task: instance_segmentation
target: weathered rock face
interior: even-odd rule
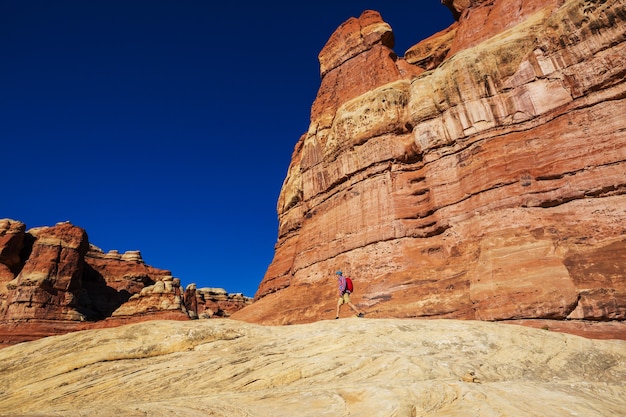
[[[137,250],[121,254],[116,251],[106,253],[89,243],[85,230],[66,222],[50,227],[35,228],[28,231],[23,223],[3,218],[0,222],[0,346],[76,330],[111,326],[152,319],[170,319],[209,318],[215,316],[227,316],[253,301],[239,294],[228,294],[224,291],[214,298],[210,292],[194,293],[185,298],[178,278],[172,277],[171,272],[146,265]]]
[[[184,299],[185,301],[185,307],[191,318],[201,318],[228,317],[231,313],[239,310],[252,303],[253,300],[245,296],[241,293],[227,293],[223,288],[202,288],[198,289],[195,284],[191,284],[186,287]]]
[[[24,245],[25,227],[23,223],[7,219],[0,219],[0,300],[6,297],[7,289],[6,284],[15,278],[15,275],[21,267],[21,260],[20,253]]]
[[[120,255],[117,251],[111,251],[105,254],[97,247],[92,246],[85,258],[86,270],[83,279],[83,285],[87,293],[87,300],[83,303],[92,307],[88,318],[97,320],[112,316],[133,316],[161,310],[177,310],[182,314],[181,301],[180,280],[173,278],[170,271],[154,268],[145,264],[138,251],[130,251]]]
[[[7,290],[6,305],[2,308],[0,318],[4,320],[12,318],[29,319],[80,320],[84,317],[78,310],[80,302],[77,298],[79,294],[80,284],[84,266],[84,257],[88,249],[88,241],[85,231],[68,223],[60,223],[53,227],[46,227],[29,230],[29,235],[35,238],[28,258],[15,278],[7,284]]]
[[[322,79],[320,89],[311,109],[311,123],[308,134],[301,139],[303,149],[296,151],[303,167],[310,167],[335,156],[349,143],[341,143],[344,139],[358,144],[360,138],[343,138],[341,129],[351,129],[340,122],[336,128],[334,118],[338,114],[340,106],[349,101],[370,92],[379,86],[405,79],[409,79],[424,71],[420,67],[411,66],[393,52],[394,39],[390,26],[383,21],[379,13],[367,10],[358,19],[352,18],[338,28],[319,54],[320,68]],[[300,201],[304,195],[307,178],[298,176],[298,172],[293,172],[294,177],[284,185],[290,188],[281,195],[280,205],[283,209]],[[379,126],[384,129],[404,129],[404,126],[396,126],[398,119],[392,115],[386,115],[387,126]],[[403,98],[391,91],[388,100],[398,100]],[[394,106],[391,101],[387,106]]]
[[[415,71],[400,71],[389,44],[389,29],[370,12],[341,26],[321,52],[322,84],[312,108],[310,130],[299,139],[278,201],[279,227],[275,256],[257,292],[255,304],[235,314],[238,319],[267,323],[296,323],[334,317],[337,268],[353,276],[357,290],[352,299],[372,317],[437,317],[494,320],[531,319],[623,320],[626,316],[626,123],[626,8],[624,0],[514,1],[444,1],[458,10],[459,22],[408,50],[403,66],[415,66]],[[356,31],[376,27],[357,46]]]

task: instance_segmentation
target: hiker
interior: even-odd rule
[[[336,273],[338,281],[339,298],[337,305],[336,319],[340,319],[339,318],[340,309],[343,304],[348,304],[355,312],[358,317],[362,317],[365,315],[361,312],[352,304],[350,299],[351,289],[348,288],[347,281],[346,277],[344,277],[342,271],[337,271]]]

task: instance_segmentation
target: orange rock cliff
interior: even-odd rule
[[[536,326],[548,326],[582,334],[596,333],[598,337],[626,336],[623,326],[626,313],[626,128],[626,7],[624,1],[558,0],[443,1],[459,19],[449,28],[411,47],[402,58],[393,52],[393,31],[377,12],[369,11],[340,25],[319,54],[321,84],[312,108],[309,128],[298,141],[277,204],[279,227],[274,257],[255,296],[255,303],[235,313],[232,318],[267,324],[303,323],[335,317],[336,284],[334,271],[341,269],[353,277],[357,289],[352,300],[371,317],[423,317],[513,321]]]

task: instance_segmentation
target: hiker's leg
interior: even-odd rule
[[[337,305],[336,318],[338,318],[340,313],[340,308],[343,303],[343,297],[340,297],[338,300]]]
[[[351,302],[348,305],[358,314],[360,314],[360,311],[356,308],[358,307],[354,306]]]

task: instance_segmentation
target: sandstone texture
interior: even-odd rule
[[[122,254],[116,251],[105,252],[90,243],[85,230],[66,221],[51,227],[39,227],[26,230],[25,224],[12,219],[0,219],[0,346],[6,345],[50,335],[91,328],[106,327],[153,319],[173,319],[184,320],[199,318],[224,317],[253,302],[240,294],[229,294],[222,290],[186,293],[182,290],[180,280],[173,277],[170,271],[155,268],[145,264],[139,251],[129,251]]]
[[[312,108],[310,127],[297,143],[277,204],[279,227],[275,255],[251,305],[232,316],[242,320],[270,324],[302,323],[334,317],[337,268],[353,278],[357,288],[352,300],[371,317],[427,317],[532,322],[536,320],[562,321],[561,329],[590,335],[595,327],[605,337],[626,337],[626,140],[626,4],[623,0],[477,1],[443,1],[459,18],[451,27],[413,46],[402,59],[393,54],[390,29],[379,14],[370,11],[339,26],[319,55],[322,83]]]
[[[465,320],[371,319],[352,318],[289,326],[262,326],[225,319],[180,322],[153,321],[108,329],[84,331],[27,342],[0,350],[0,416],[222,416],[226,417],[251,416],[361,416],[365,417],[418,416],[426,417],[557,416],[613,417],[626,416],[626,341],[596,340],[515,325]]]

